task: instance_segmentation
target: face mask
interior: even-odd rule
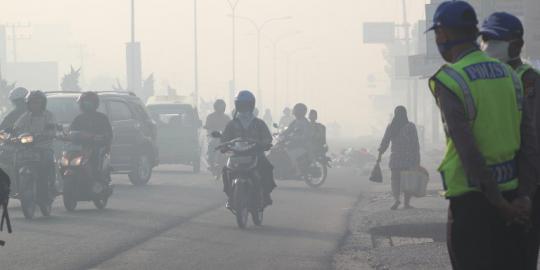
[[[446,61],[450,61],[452,59],[446,59],[445,57],[446,53],[450,51],[453,47],[466,43],[473,42],[474,44],[475,40],[474,39],[466,38],[467,39],[463,39],[450,41],[443,43],[437,44],[437,45],[439,52],[443,58],[445,58]]]
[[[482,41],[481,45],[481,49],[489,56],[493,58],[495,58],[505,63],[511,60],[509,53],[510,42],[508,41],[490,40],[486,41]]]

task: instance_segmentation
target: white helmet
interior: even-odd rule
[[[21,99],[25,99],[29,92],[26,88],[20,87],[18,87],[12,90],[11,90],[8,96],[9,100],[13,101]]]

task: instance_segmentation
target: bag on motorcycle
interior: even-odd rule
[[[374,167],[371,173],[371,175],[369,179],[370,181],[378,183],[382,183],[383,180],[382,173],[380,165],[380,162],[377,162]]]

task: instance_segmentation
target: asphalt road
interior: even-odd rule
[[[359,177],[347,171],[335,169],[331,171],[327,183],[319,189],[310,189],[303,182],[283,181],[278,182],[279,187],[274,193],[274,205],[265,212],[264,227],[251,226],[245,230],[238,229],[233,215],[223,207],[225,198],[221,191],[221,185],[205,174],[194,175],[177,167],[158,168],[148,186],[140,187],[131,186],[125,176],[114,176],[115,192],[106,210],[96,210],[92,203],[80,203],[76,212],[66,212],[59,197],[56,201],[52,216],[48,218],[39,217],[31,221],[24,220],[17,201],[12,203],[11,212],[14,234],[1,233],[0,238],[7,240],[7,245],[0,249],[0,270],[17,270],[104,269],[210,269],[236,270],[281,269],[330,269],[331,258],[345,231],[347,214],[360,195],[363,184]]]

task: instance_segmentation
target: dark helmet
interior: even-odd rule
[[[302,103],[297,103],[293,108],[293,114],[297,117],[305,117],[306,114],[308,109],[306,105]]]
[[[218,99],[214,102],[213,106],[214,110],[218,112],[225,112],[226,108],[226,104],[224,100],[220,99]]]
[[[235,99],[235,104],[236,110],[238,113],[245,112],[253,112],[255,108],[255,104],[256,100],[254,95],[249,91],[248,90],[244,90],[239,92]]]
[[[26,97],[26,102],[27,106],[29,105],[31,101],[35,100],[39,100],[40,101],[42,106],[41,106],[40,110],[43,111],[45,111],[47,104],[47,98],[44,92],[43,92],[39,90],[34,90],[36,91],[31,91]]]
[[[96,92],[88,91],[87,92],[83,92],[79,97],[77,101],[79,105],[83,111],[95,111],[98,109],[100,101],[99,98],[98,94]]]
[[[309,115],[309,119],[313,121],[317,120],[318,116],[318,112],[317,111],[312,109],[311,111],[310,109]]]

